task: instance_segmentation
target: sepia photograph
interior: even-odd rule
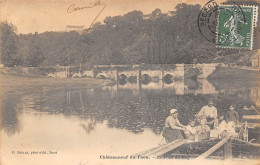
[[[130,1],[124,0],[0,0],[0,165],[72,165],[157,164],[182,165],[186,164],[237,165],[260,165],[260,41],[259,0],[134,0]]]

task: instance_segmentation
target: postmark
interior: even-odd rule
[[[247,49],[252,50],[253,46],[253,39],[254,29],[252,29],[256,26],[257,18],[257,13],[258,7],[256,6],[249,6],[227,5],[219,5],[218,23],[217,28],[216,43],[216,47],[223,48],[243,49]]]
[[[200,11],[198,18],[198,27],[200,32],[204,38],[210,42],[216,43],[216,38],[218,34],[217,32],[217,28],[219,15],[219,10],[223,10],[223,8],[221,7],[219,7],[219,5],[217,2],[217,0],[211,0],[205,4]],[[241,13],[244,13],[243,12],[239,6],[234,2],[230,1],[229,3],[230,3],[238,9],[239,12],[239,9]],[[244,15],[244,14],[241,15],[245,16]]]
[[[199,14],[198,19],[198,27],[200,32],[204,38],[210,42],[214,42],[215,44],[216,38],[216,30],[218,14],[218,6],[219,6],[215,0],[210,0],[209,2],[204,5]]]

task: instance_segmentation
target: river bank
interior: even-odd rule
[[[259,79],[260,77],[260,70],[250,70],[237,68],[227,67],[217,67],[215,71],[207,78],[212,79],[225,79],[229,80],[234,79]]]
[[[12,94],[21,94],[26,91],[31,90],[29,91],[42,92],[46,92],[63,88],[73,89],[74,88],[83,88],[88,89],[96,87],[101,86],[107,85],[113,83],[112,81],[108,80],[99,79],[91,78],[76,79],[58,78],[44,78],[46,77],[36,78],[24,77],[14,76],[10,75],[0,74],[0,85],[2,93],[8,92],[12,92]]]

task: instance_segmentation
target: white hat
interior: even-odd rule
[[[171,109],[170,112],[170,114],[176,113],[177,111],[177,109]]]

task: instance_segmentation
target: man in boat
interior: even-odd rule
[[[196,116],[198,117],[196,118],[200,120],[205,117],[206,117],[206,124],[210,126],[211,130],[212,129],[216,127],[218,123],[217,114],[217,109],[214,105],[214,103],[211,99],[208,103],[208,105],[202,107],[198,114]]]
[[[185,131],[185,126],[181,124],[178,118],[178,111],[175,109],[171,109],[170,111],[170,115],[166,118],[165,123],[164,129],[163,132],[163,138],[164,136],[167,143],[168,143],[178,139],[184,139],[182,131]]]

